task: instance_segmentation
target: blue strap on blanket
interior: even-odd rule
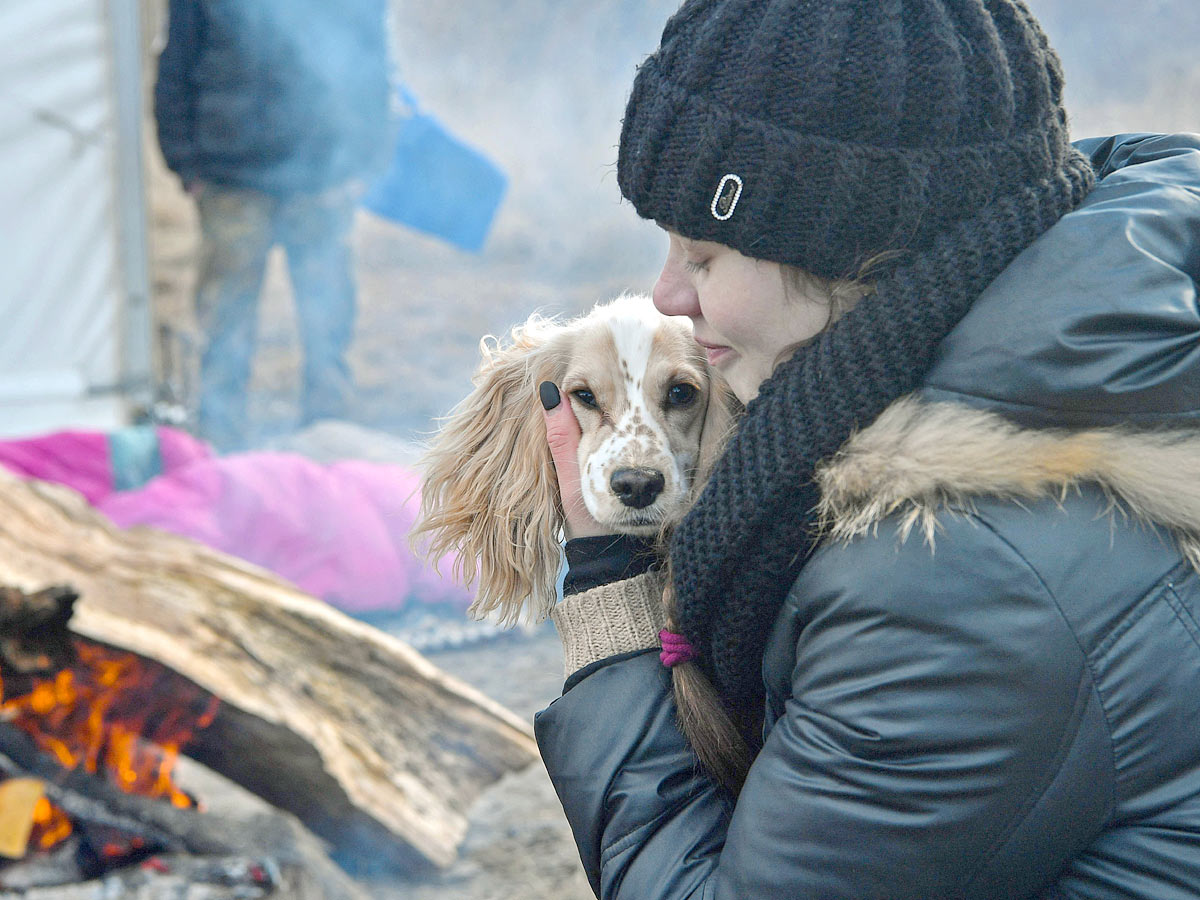
[[[108,434],[109,453],[113,474],[114,489],[119,492],[135,489],[162,473],[162,461],[156,428],[151,425],[128,426]]]

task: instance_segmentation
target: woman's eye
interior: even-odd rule
[[[572,392],[572,395],[586,407],[593,409],[599,408],[594,395],[591,391],[585,389],[578,389]]]
[[[694,274],[701,273],[707,270],[708,265],[706,261],[702,261],[684,260],[684,266],[687,271]]]
[[[681,383],[672,386],[667,393],[667,399],[668,405],[677,408],[690,406],[697,398],[699,392],[695,386],[685,383]]]

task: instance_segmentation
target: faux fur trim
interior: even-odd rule
[[[947,509],[969,510],[974,499],[986,496],[1022,501],[1061,496],[1081,483],[1097,483],[1116,506],[1137,519],[1164,527],[1175,536],[1184,555],[1200,572],[1200,429],[1145,431],[1117,428],[1072,431],[1024,429],[990,412],[947,402],[927,403],[908,396],[895,402],[870,426],[855,435],[816,473],[823,496],[819,508],[824,534],[846,540],[873,531],[884,518],[899,515],[904,540],[916,528],[932,548],[940,512]]]

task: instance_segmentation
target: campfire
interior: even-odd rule
[[[83,768],[91,774],[103,773],[124,790],[154,798],[163,797],[182,809],[194,806],[196,801],[178,788],[171,778],[180,750],[198,730],[212,722],[219,700],[205,695],[194,686],[168,685],[167,671],[129,653],[115,651],[76,639],[72,643],[78,662],[47,677],[37,678],[27,692],[8,691],[9,679],[0,665],[0,718],[28,733],[39,747],[54,754],[65,769]]]
[[[180,753],[196,732],[212,724],[220,701],[162,666],[133,654],[81,639],[65,630],[77,596],[70,588],[54,587],[30,594],[0,586],[0,795],[0,874],[0,886],[25,888],[81,880],[141,863],[164,872],[171,867],[154,855],[187,846],[188,838],[162,829],[172,810],[200,812],[196,799],[178,786],[172,776]],[[246,865],[250,881],[270,882],[267,868]]]
[[[126,792],[169,802],[179,809],[195,808],[196,800],[178,787],[172,777],[180,752],[196,732],[212,723],[220,701],[165,669],[134,654],[63,636],[46,625],[65,624],[62,610],[74,603],[74,593],[58,588],[29,597],[17,591],[0,589],[0,605],[21,610],[23,619],[46,646],[42,652],[9,639],[0,646],[0,722],[25,732],[39,749],[53,756],[64,771],[82,770]],[[0,803],[1,832],[0,857],[23,858],[31,850],[50,851],[76,832],[72,817],[37,788],[29,786],[16,796],[10,789],[7,807]],[[126,841],[113,834],[102,846],[91,848],[99,858],[117,862],[146,848],[142,835],[130,835]]]
[[[103,885],[103,896],[153,899],[177,896],[180,884],[205,886],[204,897],[261,898],[303,896],[359,900],[358,890],[324,857],[323,849],[298,827],[279,829],[272,847],[237,824],[205,816],[202,804],[174,781],[176,763],[196,734],[213,724],[221,701],[155,661],[73,635],[65,628],[78,595],[70,588],[54,587],[31,593],[0,585],[0,897],[17,888],[21,897],[56,897],[56,891],[83,882]],[[294,862],[307,854],[317,874],[286,871],[281,859]]]

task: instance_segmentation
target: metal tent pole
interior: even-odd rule
[[[152,351],[153,332],[150,288],[147,201],[143,148],[144,108],[143,94],[144,86],[140,0],[107,0],[111,44],[112,80],[116,103],[115,138],[115,202],[120,236],[118,262],[122,286],[122,333],[120,337],[121,380],[131,416],[150,411],[154,390]]]

